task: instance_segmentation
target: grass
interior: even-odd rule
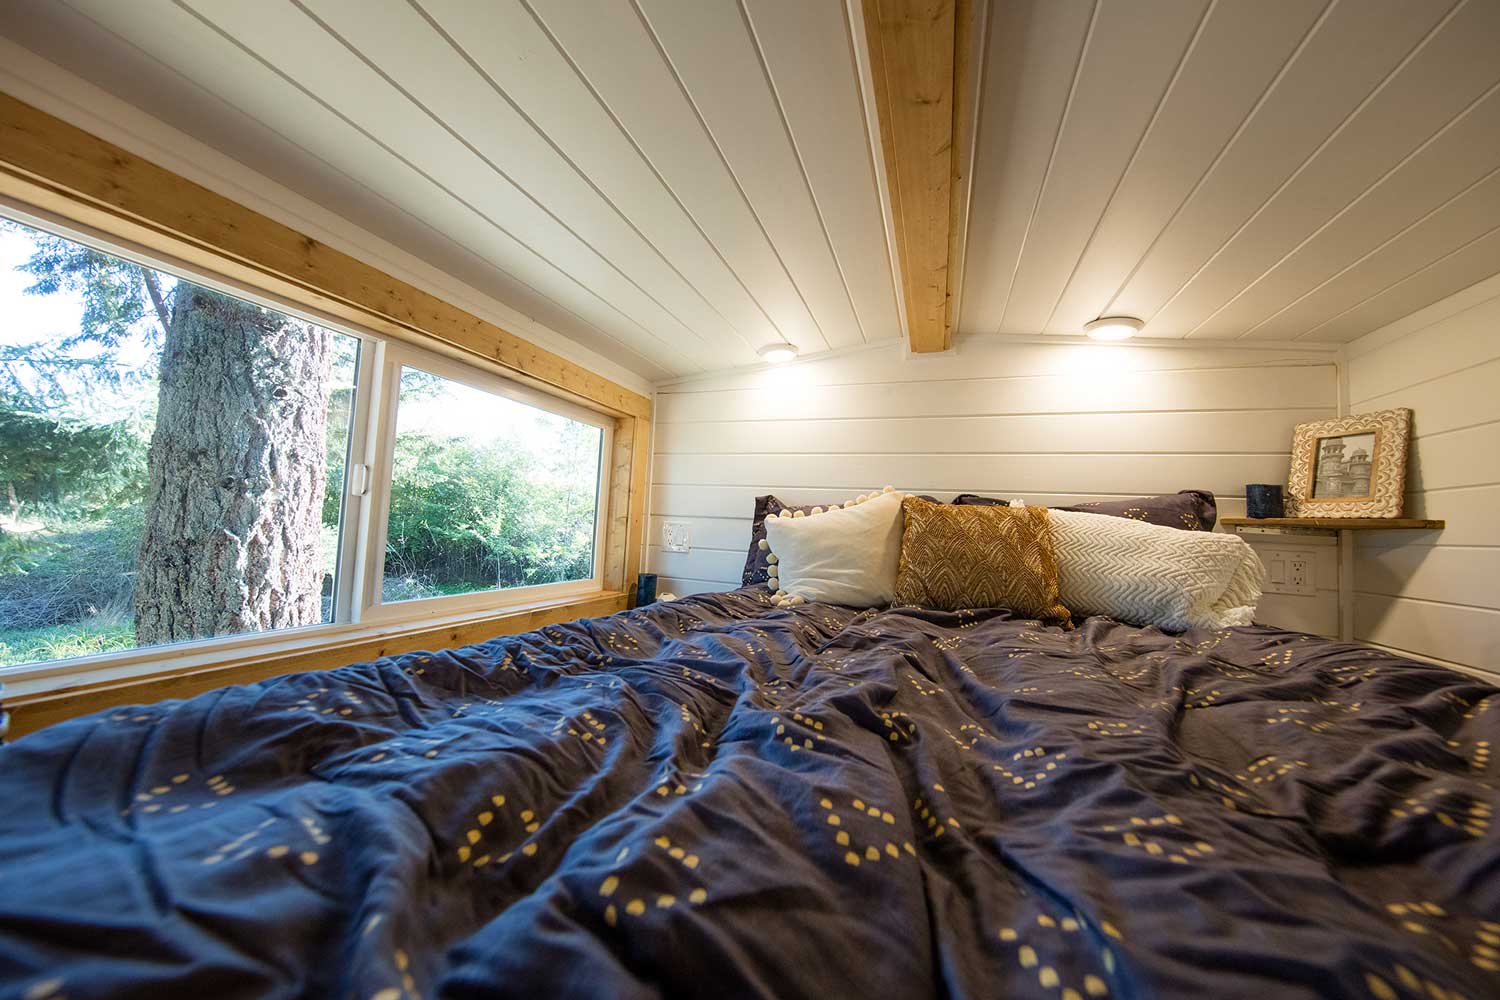
[[[444,596],[454,596],[496,589],[496,584],[491,582],[445,581],[433,581],[429,578],[415,575],[401,576],[387,576],[383,583],[382,600],[388,603]]]
[[[128,622],[85,621],[71,624],[37,628],[0,630],[0,667],[56,659],[85,656],[134,648],[136,644],[133,625]]]

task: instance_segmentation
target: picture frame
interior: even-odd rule
[[[1294,431],[1286,500],[1287,517],[1399,518],[1403,511],[1408,447],[1412,413],[1407,407],[1299,424]]]

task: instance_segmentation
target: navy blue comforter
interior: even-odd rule
[[[1093,618],[1070,633],[998,612],[855,611],[820,605],[774,611],[751,590],[699,597],[439,653],[414,654],[68,721],[0,749],[0,997],[91,997],[772,996],[1017,996],[1059,998],[1187,996],[1474,998],[1500,995],[1500,834],[1494,822],[1500,691],[1475,679],[1366,649],[1258,626],[1174,636]]]

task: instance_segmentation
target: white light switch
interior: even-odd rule
[[[663,537],[662,546],[663,550],[671,552],[689,552],[691,547],[689,525],[682,522],[663,522]]]

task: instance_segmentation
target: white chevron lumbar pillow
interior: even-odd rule
[[[1222,533],[1186,531],[1108,515],[1052,510],[1050,514],[1061,601],[1078,617],[1100,614],[1129,624],[1152,625],[1173,631],[1250,624],[1262,592],[1264,568],[1251,547],[1240,537]]]

